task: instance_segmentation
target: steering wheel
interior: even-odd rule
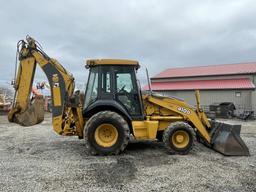
[[[119,91],[119,93],[126,93],[127,91],[123,89],[127,86],[125,85],[123,86],[122,87]]]

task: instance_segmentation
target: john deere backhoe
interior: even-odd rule
[[[163,142],[166,147],[171,154],[186,154],[192,149],[195,139],[207,146],[225,155],[249,155],[249,150],[240,137],[241,125],[230,125],[218,122],[208,120],[205,114],[200,107],[200,98],[198,90],[196,93],[197,107],[192,107],[182,100],[175,98],[160,96],[150,92],[146,94],[142,94],[136,78],[136,72],[139,68],[139,62],[130,60],[115,60],[111,59],[93,60],[86,61],[86,68],[90,70],[87,86],[85,91],[84,102],[82,102],[80,92],[74,92],[74,78],[58,61],[50,57],[43,51],[35,40],[28,36],[25,40],[21,40],[18,44],[19,66],[15,84],[15,88],[16,92],[12,109],[8,116],[10,122],[15,122],[22,125],[29,126],[39,123],[43,120],[43,113],[40,109],[40,98],[35,98],[34,103],[31,105],[30,96],[36,65],[40,66],[47,76],[51,89],[52,101],[53,105],[52,110],[52,122],[54,130],[60,135],[77,136],[81,139],[85,139],[91,153],[94,154],[105,155],[118,154],[124,150],[128,144],[131,134],[137,140],[155,140],[156,138]]]

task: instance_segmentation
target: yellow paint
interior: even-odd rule
[[[207,121],[209,120],[206,120],[202,121],[202,120],[196,111],[186,103],[184,101],[173,98],[157,97],[151,96],[149,95],[143,98],[146,100],[146,101],[158,106],[159,108],[161,107],[169,110],[173,112],[171,113],[175,113],[183,117],[184,120],[182,121],[190,121],[205,139],[210,143],[211,139],[209,134],[207,130],[206,129],[207,125],[204,124],[204,121],[208,122]],[[185,109],[185,111],[182,111],[178,109],[181,108]]]
[[[158,130],[161,131],[165,130],[172,122],[175,122],[173,121],[159,121],[159,126]]]
[[[95,140],[98,145],[102,147],[110,147],[114,145],[117,141],[118,137],[118,132],[116,128],[111,124],[102,124],[96,128],[95,135]]]
[[[148,120],[144,121],[132,121],[133,130],[135,138],[138,139],[155,139],[156,137],[159,122],[157,121],[153,121]]]
[[[185,119],[181,116],[151,116],[150,119],[153,120],[164,120],[169,121],[174,120],[178,121],[176,120],[181,120]]]
[[[54,131],[59,134],[62,135],[63,135],[62,124],[62,116],[61,115],[59,116],[53,117],[53,121],[52,122]]]
[[[21,110],[21,112],[25,111],[27,108],[29,104],[30,97],[34,76],[36,65],[35,59],[32,57],[30,57],[25,59],[20,62],[20,66],[18,72],[16,85],[15,85],[17,92],[16,102]]]
[[[189,135],[186,131],[180,130],[177,131],[173,134],[171,138],[172,142],[173,145],[177,148],[182,149],[186,147],[187,147],[187,146],[189,143]]]
[[[53,102],[54,106],[61,106],[61,96],[60,87],[53,87]]]
[[[36,58],[37,63],[42,67],[43,67],[50,62],[49,61],[48,59],[47,59],[38,52],[36,51],[32,51],[32,53],[34,57],[35,58]]]
[[[93,59],[91,60],[87,60],[86,63],[86,67],[90,67],[98,65],[134,65],[138,68],[139,68],[139,64],[138,61],[131,60],[115,59]]]
[[[133,132],[136,139],[147,139],[148,137],[147,128],[144,122],[145,121],[132,121]]]
[[[83,133],[85,121],[82,115],[82,108],[81,104],[79,104],[81,105],[76,108],[74,114],[75,112],[74,116],[78,118],[78,121],[76,121],[77,135],[80,137],[78,138],[83,138]]]
[[[195,93],[196,101],[198,109],[200,106],[200,94],[199,90],[196,90]]]

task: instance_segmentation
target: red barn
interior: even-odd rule
[[[190,104],[195,105],[194,89],[199,89],[201,92],[201,99],[202,105],[209,105],[216,102],[233,102],[236,106],[238,108],[242,110],[246,109],[251,110],[255,110],[256,106],[256,93],[255,89],[256,81],[256,63],[250,63],[228,64],[217,65],[203,66],[190,67],[170,68],[165,70],[151,78],[152,86],[152,90],[160,93],[166,96],[172,96],[184,99]],[[148,89],[147,85],[145,89]]]

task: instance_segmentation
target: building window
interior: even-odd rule
[[[235,92],[235,96],[237,97],[241,97],[241,92]]]

